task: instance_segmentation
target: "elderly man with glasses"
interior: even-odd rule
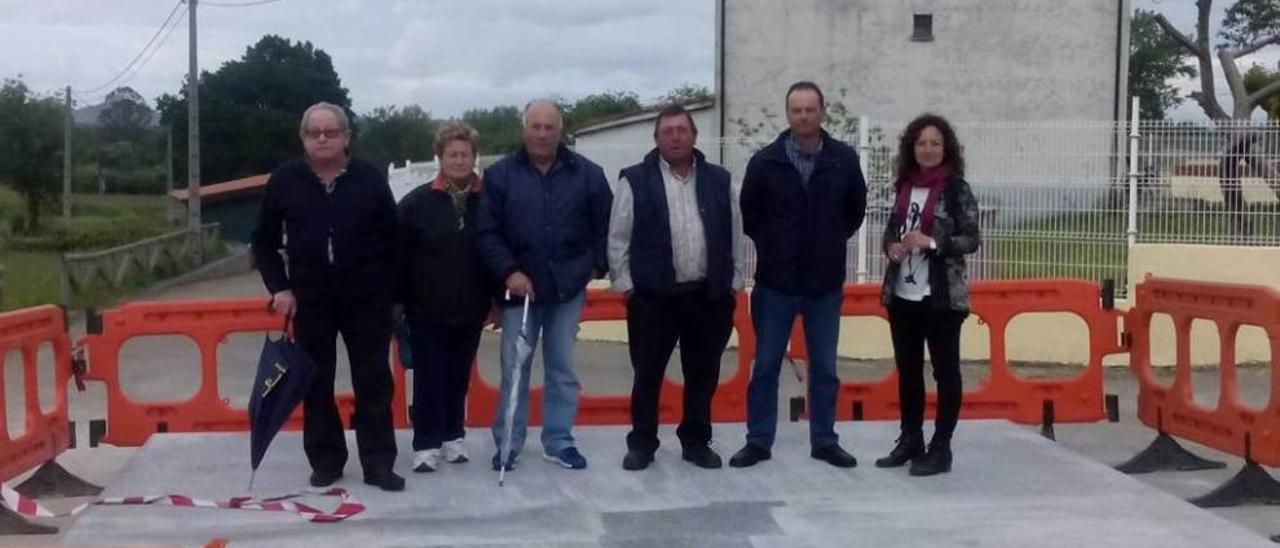
[[[348,155],[350,133],[348,116],[342,107],[322,102],[309,107],[301,118],[300,135],[305,153],[304,158],[288,162],[270,174],[252,243],[255,261],[277,312],[294,319],[296,339],[319,368],[314,383],[305,399],[304,448],[313,470],[309,483],[316,487],[328,486],[342,477],[348,454],[343,427],[335,401],[336,339],[340,333],[348,354],[356,403],[353,422],[365,483],[390,491],[404,490],[404,479],[391,470],[397,454],[391,411],[393,386],[388,355],[392,326],[392,292],[399,229],[397,210],[384,171]]]

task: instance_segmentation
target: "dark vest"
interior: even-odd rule
[[[629,251],[629,261],[632,280],[636,290],[661,295],[670,294],[675,284],[672,242],[666,194],[659,161],[659,152],[655,149],[646,156],[643,162],[623,169],[621,174],[629,182],[633,197],[634,219]],[[703,154],[695,149],[696,165],[696,197],[706,239],[707,265],[707,279],[710,297],[731,295],[734,276],[731,179],[729,172],[719,166],[707,163]]]

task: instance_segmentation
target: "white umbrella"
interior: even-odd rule
[[[499,484],[500,488],[504,483],[505,475],[511,454],[511,441],[521,379],[520,378],[524,363],[528,360],[532,353],[533,347],[529,339],[528,317],[530,308],[530,296],[524,295],[522,319],[518,334],[515,341],[515,352],[510,364],[512,370],[510,388],[507,398],[507,405],[505,421],[505,433],[499,457],[500,467]]]

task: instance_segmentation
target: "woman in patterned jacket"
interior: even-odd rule
[[[950,471],[952,460],[950,444],[961,406],[962,391],[959,344],[962,325],[969,312],[968,277],[965,256],[976,252],[981,243],[977,203],[968,183],[963,179],[964,161],[952,126],[940,116],[925,114],[910,122],[900,140],[895,190],[896,199],[883,235],[882,245],[889,261],[883,281],[882,303],[887,307],[899,381],[899,395],[902,409],[900,437],[889,455],[876,461],[877,467],[899,467],[911,461],[910,475],[929,476]],[[926,447],[923,435],[925,392],[923,369],[926,343],[938,388],[938,402],[934,436]]]

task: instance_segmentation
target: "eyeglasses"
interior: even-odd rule
[[[334,128],[330,129],[309,129],[303,132],[305,138],[312,140],[317,140],[323,137],[327,139],[335,139],[346,134],[346,129],[341,129]]]

